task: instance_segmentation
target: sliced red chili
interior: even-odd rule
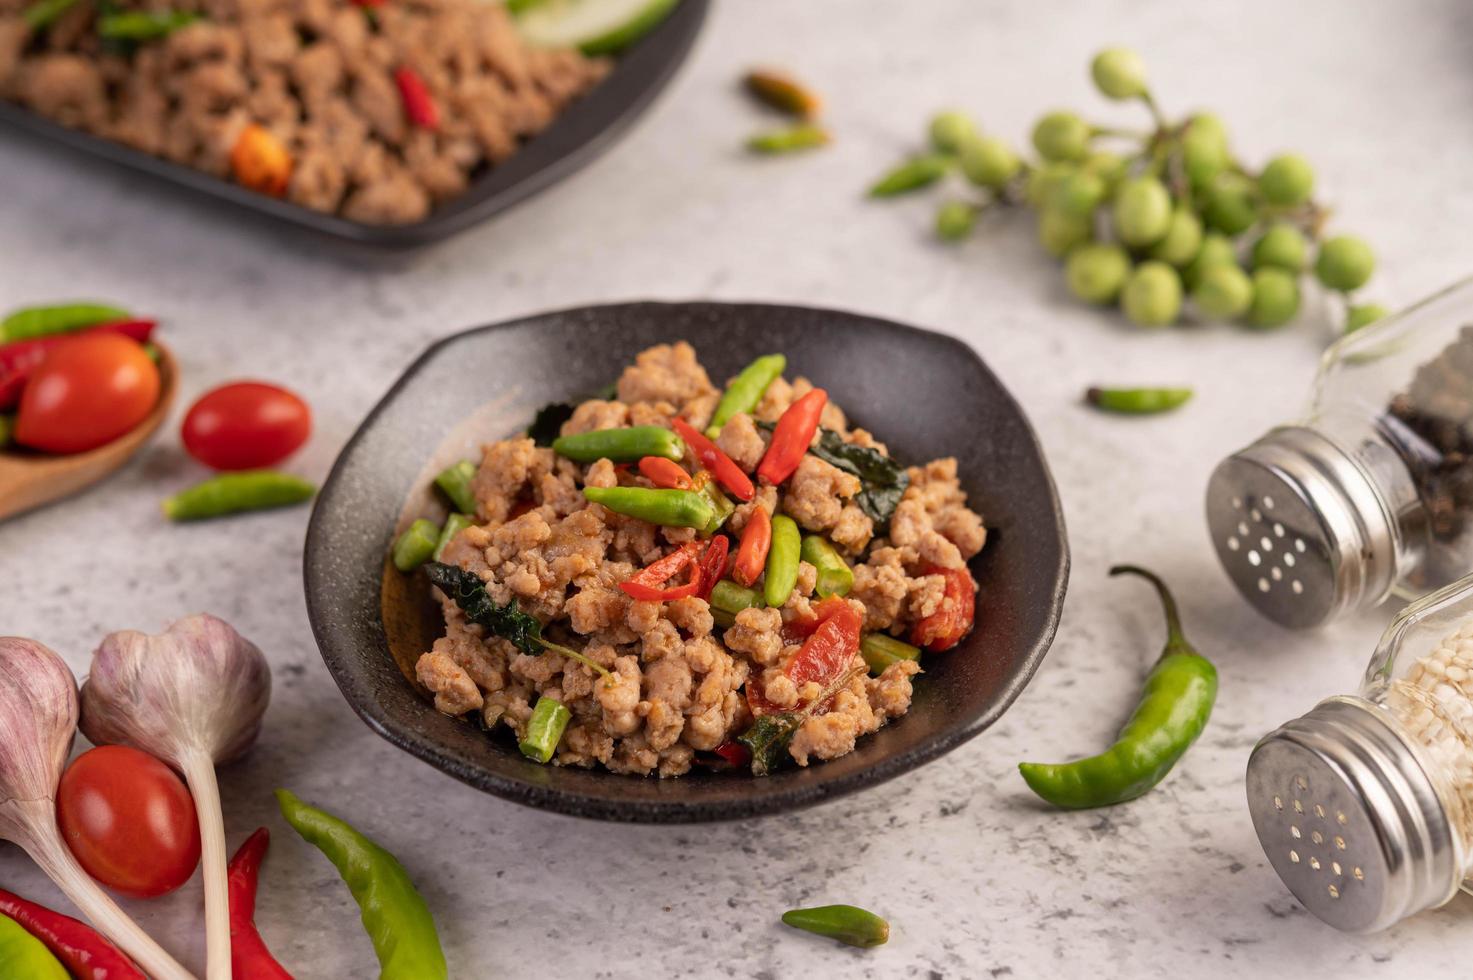
[[[153,320],[126,320],[100,324],[82,330],[13,342],[0,346],[0,410],[8,410],[18,404],[21,392],[30,375],[45,358],[46,352],[58,344],[79,336],[107,333],[125,336],[142,344],[148,341],[156,325]]]
[[[976,588],[970,573],[965,569],[953,569],[931,566],[923,571],[922,575],[941,575],[946,579],[943,601],[936,611],[915,623],[910,634],[911,642],[929,651],[937,652],[954,648],[974,627],[976,596]]]
[[[751,480],[729,456],[683,419],[676,417],[671,424],[704,468],[708,470],[722,487],[743,502],[750,501],[756,492]]]
[[[666,587],[665,583],[672,577],[692,564],[702,547],[698,542],[689,542],[681,548],[650,564],[620,585],[621,589],[633,598],[642,601],[661,601],[682,598],[697,594],[701,584],[700,569],[696,569],[689,582],[682,586]]]
[[[655,456],[645,456],[638,461],[639,472],[657,487],[665,489],[692,489],[691,475],[678,464],[668,458]]]
[[[771,440],[757,471],[758,477],[775,486],[780,485],[795,472],[808,449],[817,430],[823,410],[827,403],[827,392],[816,388],[791,404],[776,423]]]
[[[701,599],[709,599],[711,592],[715,585],[724,575],[729,549],[729,540],[726,536],[718,534],[712,538],[699,562],[699,586],[696,593]]]
[[[437,130],[439,125],[439,117],[438,108],[423,79],[414,69],[408,66],[400,66],[393,73],[407,117],[413,125],[428,130]]]
[[[742,532],[731,577],[741,585],[750,587],[763,573],[772,538],[771,518],[765,507],[757,506],[752,511]]]

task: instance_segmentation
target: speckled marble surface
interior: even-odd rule
[[[974,242],[949,250],[930,241],[928,203],[865,204],[865,183],[915,143],[928,112],[955,102],[1014,140],[1046,106],[1076,105],[1122,117],[1090,94],[1083,65],[1100,42],[1129,42],[1145,54],[1167,107],[1214,106],[1251,159],[1291,146],[1309,153],[1344,227],[1365,234],[1382,256],[1374,296],[1402,304],[1473,270],[1473,188],[1466,176],[1473,149],[1473,18],[1456,2],[1399,5],[1341,0],[1070,4],[736,0],[720,3],[691,63],[625,142],[555,190],[450,243],[401,258],[364,257],[172,194],[165,186],[1,134],[0,306],[91,293],[163,316],[190,395],[227,378],[261,375],[299,389],[316,407],[318,432],[293,468],[320,479],[359,418],[425,343],[458,328],[550,307],[637,297],[793,300],[853,308],[948,331],[971,342],[1019,395],[1050,451],[1072,534],[1074,577],[1059,638],[1035,681],[994,729],[944,760],[846,801],[745,826],[670,828],[608,826],[537,813],[481,795],[401,754],[357,722],[327,677],[308,633],[298,573],[305,509],[181,529],[162,525],[156,500],[200,475],[169,431],[115,480],[69,502],[0,526],[0,632],[40,638],[81,671],[101,634],[207,609],[231,620],[269,653],[278,683],[261,744],[222,778],[231,844],[263,822],[277,833],[263,885],[262,931],[300,977],[373,976],[372,952],[337,876],[275,817],[269,789],[284,784],[349,816],[399,854],[436,908],[454,976],[1130,976],[1463,976],[1473,955],[1473,902],[1465,898],[1374,937],[1345,937],[1318,924],[1281,888],[1258,848],[1242,802],[1243,762],[1257,736],[1326,695],[1354,687],[1388,609],[1309,635],[1289,635],[1255,618],[1232,591],[1208,549],[1200,496],[1217,458],[1299,409],[1326,333],[1314,308],[1298,328],[1266,337],[1221,327],[1145,335],[1071,303],[1020,215],[988,217]],[[1124,558],[1156,566],[1179,588],[1189,629],[1222,670],[1220,707],[1202,741],[1161,789],[1128,806],[1094,813],[1049,813],[1030,797],[1013,768],[1019,759],[1065,757],[1104,745],[1120,722],[1161,639],[1150,594],[1103,573]],[[760,60],[796,67],[829,96],[836,144],[803,160],[750,160],[738,147],[762,118],[732,91],[739,70]],[[782,908],[830,901],[863,903],[893,920],[890,945],[860,954],[781,928]],[[1134,423],[1094,416],[1075,403],[1093,381],[1195,382],[1200,397],[1179,415]],[[198,880],[167,900],[129,906],[186,964],[203,968]],[[0,882],[48,903],[60,898],[13,847],[0,847]]]

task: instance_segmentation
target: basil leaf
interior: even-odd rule
[[[507,640],[527,654],[539,654],[542,649],[541,625],[535,617],[520,610],[517,600],[513,598],[504,606],[499,606],[489,594],[480,578],[473,573],[458,567],[439,562],[430,562],[424,566],[430,581],[454,600],[470,621]]]
[[[751,752],[751,772],[757,776],[765,775],[780,768],[787,756],[787,750],[803,719],[799,714],[791,712],[781,712],[762,716],[736,740]]]
[[[906,469],[876,449],[846,442],[837,432],[821,428],[819,442],[808,451],[837,468],[858,478],[861,482],[862,488],[855,501],[873,522],[877,533],[883,533],[909,484],[909,476]]]

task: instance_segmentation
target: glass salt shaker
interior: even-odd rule
[[[1417,912],[1447,903],[1461,887],[1473,893],[1473,579],[1472,575],[1403,609],[1383,635],[1357,695],[1333,697],[1263,738],[1254,749],[1247,766],[1247,795],[1254,825],[1270,863],[1297,899],[1325,922],[1346,931],[1367,932],[1382,929]]]
[[[1222,462],[1213,473],[1207,491],[1207,519],[1216,551],[1237,587],[1257,610],[1283,625],[1295,628],[1315,626],[1352,610],[1374,606],[1395,593],[1411,599],[1473,572],[1473,280],[1466,280],[1398,314],[1341,339],[1326,352],[1315,383],[1309,414],[1301,421],[1275,429]]]

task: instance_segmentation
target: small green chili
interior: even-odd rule
[[[131,319],[129,311],[114,306],[91,303],[71,303],[73,304],[30,307],[15,311],[0,321],[0,343],[4,343],[70,332],[105,323]]]
[[[523,755],[539,763],[547,763],[552,757],[571,718],[571,712],[563,703],[550,697],[540,696],[525,729],[525,733],[518,744]]]
[[[578,462],[591,463],[603,458],[616,462],[636,462],[644,456],[658,456],[674,460],[682,459],[685,445],[672,430],[659,426],[637,426],[628,428],[596,430],[557,438],[552,444],[553,451]]]
[[[801,558],[817,569],[815,592],[821,598],[831,595],[846,596],[854,584],[852,569],[829,541],[820,535],[807,535],[802,539]]]
[[[79,0],[39,0],[29,5],[23,12],[22,18],[28,27],[34,31],[42,30],[50,26],[75,5]]]
[[[835,939],[847,945],[863,948],[869,948],[885,944],[889,935],[889,926],[886,920],[866,910],[851,905],[830,905],[805,909],[790,910],[782,915],[783,923],[792,927]]]
[[[434,482],[452,503],[457,510],[463,513],[474,514],[477,510],[477,502],[472,489],[472,482],[476,473],[476,467],[470,460],[462,460],[438,473]]]
[[[421,518],[414,521],[395,541],[392,551],[392,559],[396,568],[402,572],[410,572],[432,558],[436,551],[441,531],[440,527],[428,519]]]
[[[189,521],[245,512],[293,505],[310,499],[316,491],[313,484],[296,476],[267,470],[221,474],[180,492],[165,500],[162,505],[165,516],[174,521]]]
[[[881,633],[872,633],[864,636],[861,641],[860,651],[872,675],[879,675],[889,666],[901,660],[918,660],[921,652],[919,648],[887,634]]]
[[[720,398],[705,433],[709,438],[716,439],[727,421],[737,414],[753,412],[768,388],[775,379],[781,376],[786,366],[786,357],[782,354],[771,354],[758,357],[749,364],[730,382]]]
[[[954,162],[951,157],[940,154],[930,154],[910,159],[890,171],[870,187],[868,194],[873,197],[889,197],[926,187],[940,179],[950,170]]]
[[[1086,391],[1086,403],[1108,411],[1124,414],[1155,414],[1169,411],[1182,405],[1192,397],[1193,391],[1189,388],[1121,388],[1117,389],[1092,387]]]
[[[103,15],[97,21],[97,34],[105,40],[139,42],[158,40],[200,19],[198,14],[179,11],[128,11]]]
[[[772,537],[764,573],[764,598],[769,607],[781,607],[786,603],[796,584],[801,548],[801,535],[795,522],[788,516],[779,514],[772,517]]]
[[[753,152],[770,155],[784,154],[817,148],[826,145],[830,140],[830,135],[824,127],[813,123],[804,123],[778,129],[765,131],[754,135],[747,140],[747,148]]]
[[[284,819],[307,841],[323,853],[336,867],[359,906],[363,924],[371,939],[380,963],[380,980],[441,980],[449,975],[431,912],[398,860],[389,852],[339,818],[304,803],[288,790],[278,789],[276,794]]]
[[[716,509],[708,496],[701,492],[671,489],[654,489],[638,487],[585,487],[583,493],[588,500],[601,504],[612,511],[662,526],[690,527],[700,529],[709,525],[715,517]]]
[[[431,557],[436,561],[440,561],[446,549],[454,538],[462,531],[474,524],[474,520],[469,515],[458,513],[453,513],[448,516],[443,527],[440,531]]]
[[[1161,781],[1206,727],[1217,691],[1217,673],[1211,662],[1196,652],[1183,635],[1175,602],[1165,584],[1155,575],[1135,566],[1118,566],[1110,570],[1110,575],[1131,574],[1144,577],[1154,585],[1164,608],[1168,634],[1164,650],[1148,676],[1139,703],[1114,744],[1102,754],[1059,765],[1021,763],[1019,768],[1030,788],[1042,798],[1059,807],[1075,809],[1111,805],[1139,797]]]

